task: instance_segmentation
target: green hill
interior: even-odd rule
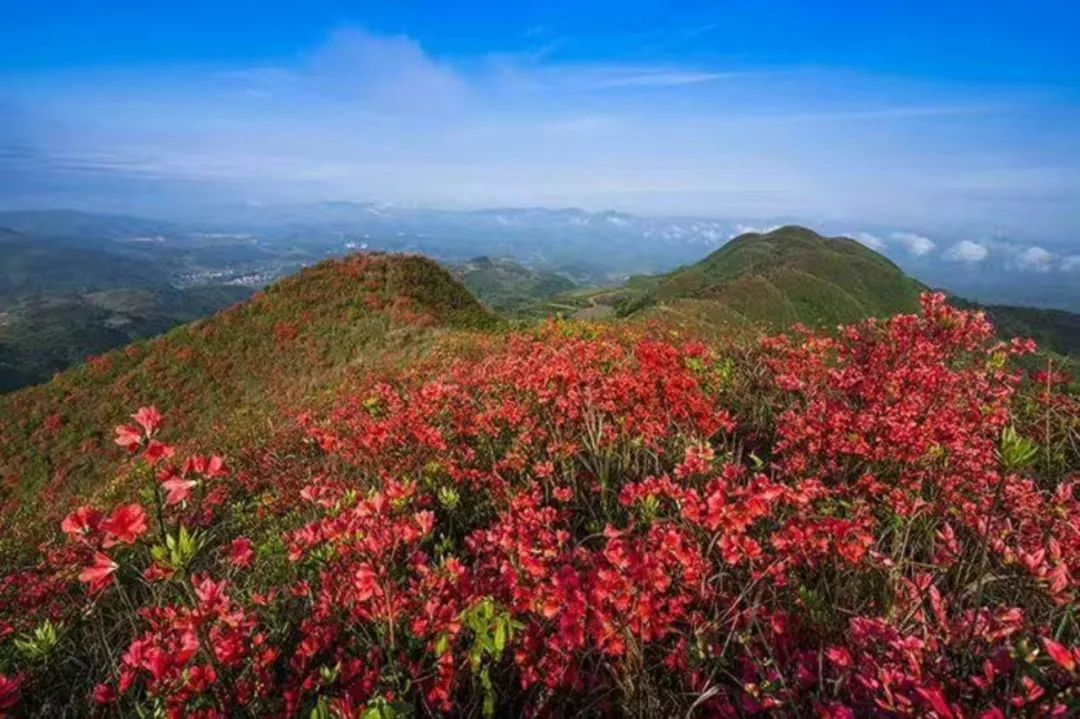
[[[531,269],[509,259],[481,256],[451,267],[451,272],[484,303],[496,311],[514,313],[526,312],[555,295],[576,288],[576,283],[563,275]]]
[[[910,312],[918,309],[918,295],[926,288],[905,274],[889,260],[852,239],[825,237],[803,227],[787,226],[764,234],[752,233],[739,236],[698,263],[653,278],[635,278],[628,286],[638,288],[638,296],[621,307],[621,314],[628,315],[654,305],[682,300],[706,300],[726,306],[732,314],[754,324],[778,330],[797,322],[819,326],[830,326],[874,316],[884,317],[899,312]]]
[[[1042,347],[1062,355],[1076,357],[1080,356],[1080,315],[1062,310],[1002,305],[983,305],[958,298],[952,298],[952,303],[962,309],[975,309],[984,311],[1002,335],[1031,337]]]

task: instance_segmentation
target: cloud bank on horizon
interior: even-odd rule
[[[1040,246],[993,238],[979,241],[961,240],[934,254],[939,246],[931,239],[914,233],[898,231],[885,236],[863,231],[843,233],[869,248],[901,260],[933,260],[939,258],[947,263],[961,265],[969,269],[985,264],[993,263],[999,269],[1047,273],[1053,271],[1072,272],[1080,270],[1080,254],[1065,254],[1050,251]]]
[[[545,204],[619,209],[646,214],[829,218],[870,226],[940,228],[948,242],[910,231],[863,232],[863,243],[970,266],[1000,258],[1020,270],[1076,267],[1080,216],[1080,62],[1067,29],[1080,13],[1059,3],[960,3],[929,16],[916,3],[893,12],[841,2],[807,5],[793,1],[773,4],[734,3],[723,11],[692,3],[674,12],[651,4],[537,11],[467,5],[436,13],[407,3],[358,15],[331,3],[315,2],[301,18],[270,2],[262,22],[199,1],[159,17],[131,12],[124,22],[72,1],[72,13],[15,11],[0,52],[0,207],[73,207],[127,211],[190,211],[212,203],[370,199],[458,206]],[[35,48],[35,31],[57,35],[52,53]]]

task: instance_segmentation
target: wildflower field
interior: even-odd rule
[[[132,406],[115,420],[112,443],[91,449],[120,462],[109,493],[57,493],[55,527],[9,562],[0,580],[0,716],[311,717],[535,716],[1070,717],[1080,712],[1080,394],[1052,362],[1033,372],[1016,364],[1032,343],[998,341],[983,315],[951,309],[940,295],[926,294],[920,314],[870,320],[828,333],[799,329],[757,341],[714,346],[654,325],[563,323],[473,338],[459,352],[440,352],[338,384],[244,445],[223,452],[206,430],[187,438],[167,406]]]

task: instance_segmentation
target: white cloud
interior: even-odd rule
[[[1080,255],[1072,255],[1064,258],[1061,265],[1061,269],[1065,271],[1073,271],[1080,270]]]
[[[977,263],[982,261],[988,257],[989,251],[985,246],[968,240],[964,240],[955,244],[943,253],[943,257],[948,260],[954,262]]]
[[[894,232],[890,234],[890,239],[899,243],[905,247],[911,254],[917,257],[921,257],[933,251],[936,245],[933,241],[926,237],[914,233],[906,232]]]
[[[1032,246],[1019,253],[1016,258],[1016,265],[1021,269],[1033,271],[1045,272],[1049,272],[1056,257],[1053,253],[1037,246]]]
[[[886,243],[883,239],[871,233],[865,232],[855,232],[850,234],[851,237],[865,246],[876,251],[881,252],[886,248]]]
[[[730,236],[731,238],[745,234],[766,234],[780,228],[783,225],[775,225],[766,227],[758,226],[754,226],[743,224],[735,224],[732,228],[732,232]]]
[[[462,75],[447,64],[437,61],[412,39],[404,35],[380,36],[359,28],[337,30],[307,60],[302,79],[309,87],[325,95],[360,102],[364,108],[377,111],[402,112],[424,112],[452,108],[463,102],[469,91],[468,83]]]

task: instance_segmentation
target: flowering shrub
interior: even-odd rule
[[[1080,582],[1080,468],[1069,448],[1079,415],[1067,383],[1025,378],[1010,361],[1031,346],[995,342],[983,317],[950,309],[939,295],[927,295],[921,315],[866,322],[829,336],[803,331],[769,339],[738,362],[698,342],[675,342],[646,332],[557,325],[515,336],[475,359],[443,362],[354,389],[235,460],[188,454],[167,443],[169,419],[150,406],[114,431],[142,490],[114,506],[74,505],[35,566],[10,570],[0,584],[0,712],[351,717],[451,714],[767,716],[1068,716],[1080,711],[1080,631],[1074,611]]]

